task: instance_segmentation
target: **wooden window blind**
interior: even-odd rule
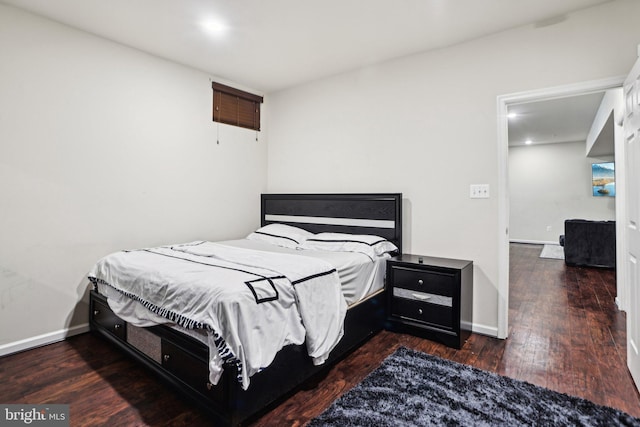
[[[213,96],[213,121],[260,131],[260,105],[263,101],[263,97],[224,85],[218,83],[212,82]]]

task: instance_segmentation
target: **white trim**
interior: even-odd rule
[[[68,337],[84,333],[89,332],[89,323],[83,324],[48,333],[25,339],[1,345],[0,346],[0,356],[3,356],[38,347],[62,341]]]
[[[475,333],[493,337],[497,337],[498,332],[497,328],[488,326],[486,325],[481,325],[474,323],[472,326],[472,332]]]
[[[315,217],[282,215],[267,214],[264,219],[268,221],[281,222],[301,223],[314,224],[322,224],[335,225],[354,226],[367,227],[386,228],[391,229],[395,228],[395,222],[392,220],[374,220],[350,218]]]
[[[508,237],[509,217],[508,172],[508,130],[507,111],[509,105],[561,98],[598,92],[622,86],[625,79],[624,75],[610,78],[528,91],[497,96],[497,133],[498,155],[498,229],[499,233],[498,238],[498,327],[498,338],[507,338],[508,333],[509,289],[509,241]]]
[[[535,240],[517,239],[510,239],[509,242],[512,243],[534,244],[539,245],[560,245],[559,241],[539,241]]]
[[[498,310],[497,317],[498,323],[496,333],[496,338],[505,339],[508,337],[509,286],[509,208],[508,185],[508,140],[507,101],[508,97],[502,96],[497,97],[497,124],[498,162],[498,234],[497,238],[498,242]]]

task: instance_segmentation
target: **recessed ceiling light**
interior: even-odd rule
[[[525,144],[528,145],[532,144],[533,141],[529,139],[525,141]]]
[[[210,19],[201,22],[200,24],[204,31],[210,34],[219,35],[226,33],[228,30],[228,26],[223,22],[219,20],[215,19]]]
[[[511,112],[507,114],[507,117],[510,119],[514,118],[518,116],[518,114],[514,112]]]

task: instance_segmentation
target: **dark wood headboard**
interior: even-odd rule
[[[335,232],[357,234],[371,234],[381,236],[392,242],[402,251],[402,193],[380,193],[342,194],[261,194],[261,226],[273,223],[282,223],[302,228],[314,233],[325,232]]]

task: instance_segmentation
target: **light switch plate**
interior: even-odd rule
[[[473,184],[471,185],[470,186],[470,198],[490,198],[489,184]]]

